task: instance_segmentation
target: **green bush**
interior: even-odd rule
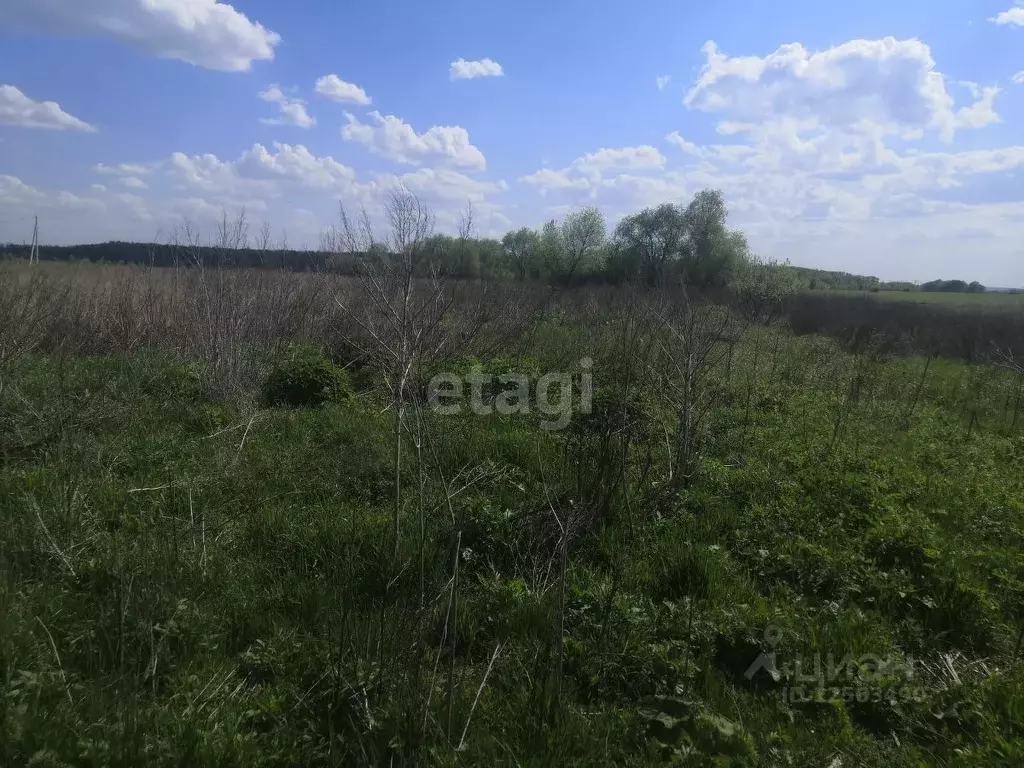
[[[314,407],[326,402],[339,402],[352,396],[352,384],[347,372],[333,364],[319,349],[305,345],[291,346],[276,363],[263,385],[263,396],[269,406]]]

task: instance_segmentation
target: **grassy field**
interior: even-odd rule
[[[336,317],[336,287],[276,276],[151,282],[144,271],[125,270],[122,288],[72,302],[52,284],[7,283],[4,306],[23,308],[0,346],[0,763],[14,766],[274,766],[339,764],[965,766],[1024,764],[1024,674],[1018,664],[1024,620],[1024,375],[993,366],[844,349],[837,341],[740,319],[732,310],[616,291],[569,291],[537,309],[528,334],[498,326],[512,311],[486,317],[479,334],[429,361],[432,370],[542,373],[579,370],[580,360],[593,359],[593,407],[559,432],[542,428],[540,414],[442,415],[426,407],[418,377],[400,402],[382,382],[389,368],[359,353],[360,327]],[[320,404],[284,405],[294,392],[315,392]],[[463,326],[477,301],[451,308]],[[143,312],[128,297],[149,296]],[[526,297],[511,300],[526,315]]]

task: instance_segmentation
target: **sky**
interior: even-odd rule
[[[754,251],[765,258],[892,279],[961,278],[998,286],[1024,286],[1024,4],[1009,0],[866,0],[853,4],[732,0],[707,5],[670,0],[485,3],[463,1],[342,3],[331,0],[3,0],[0,4],[0,243],[29,241],[37,214],[42,244],[171,239],[185,220],[205,238],[213,238],[217,219],[245,210],[252,234],[269,222],[274,243],[314,248],[342,204],[377,216],[386,193],[401,183],[433,208],[439,231],[453,231],[468,202],[481,237],[542,223],[584,206],[598,206],[612,228],[622,216],[664,202],[685,203],[702,187],[724,191],[732,225],[744,230]]]

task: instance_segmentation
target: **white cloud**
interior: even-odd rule
[[[1012,76],[1011,79],[1014,83],[1020,85],[1024,85],[1024,71],[1021,71]]]
[[[216,0],[5,0],[0,6],[0,24],[33,29],[64,36],[97,36],[113,38],[135,46],[156,57],[180,60],[209,69],[229,71],[248,71],[254,61],[274,59],[274,47],[281,41],[279,35],[250,20],[230,4]]]
[[[22,127],[95,132],[95,127],[63,111],[57,103],[52,101],[38,102],[31,99],[16,87],[11,85],[0,85],[0,123]]]
[[[956,113],[954,124],[955,128],[982,128],[1002,121],[994,109],[994,98],[1003,91],[997,86],[982,88],[976,102],[971,106],[959,108]]]
[[[130,176],[129,177],[125,177],[120,180],[123,186],[131,189],[144,190],[149,188],[149,185],[138,177]]]
[[[673,131],[665,137],[666,141],[682,150],[684,153],[692,155],[700,155],[700,148],[695,144],[683,138],[681,134],[677,131]]]
[[[430,169],[424,168],[398,176],[384,175],[377,176],[377,186],[382,189],[387,189],[399,183],[429,203],[431,200],[481,203],[485,201],[488,195],[499,193],[507,189],[507,184],[503,181],[492,182],[477,180],[453,170],[447,169]]]
[[[659,90],[663,90],[670,83],[671,79],[671,75],[663,75],[656,78],[656,85]]]
[[[43,193],[14,176],[0,174],[0,202],[10,205],[17,205],[38,200],[44,197]]]
[[[992,22],[1001,25],[1007,25],[1024,26],[1024,6],[1020,6],[1001,12],[988,20]]]
[[[520,182],[536,187],[544,194],[550,191],[563,190],[590,191],[591,196],[595,196],[604,174],[612,170],[631,170],[636,171],[659,170],[664,167],[666,159],[656,148],[648,145],[619,148],[603,148],[578,158],[568,167],[558,170],[544,168],[519,178]]]
[[[618,160],[589,173],[584,157],[562,169],[542,169],[519,180],[536,189],[553,210],[586,203],[599,206],[612,221],[629,212],[666,201],[684,201],[704,186],[723,189],[732,214],[732,224],[745,230],[755,251],[769,257],[790,259],[795,263],[907,279],[957,274],[995,284],[1024,284],[1018,244],[1024,240],[1024,199],[1013,174],[1024,173],[1024,146],[933,151],[933,137],[954,138],[957,130],[988,125],[1000,120],[993,107],[999,87],[945,79],[924,45],[916,42],[852,41],[823,54],[810,54],[800,46],[788,46],[767,57],[725,57],[708,45],[709,63],[688,96],[690,108],[710,113],[718,133],[735,143],[700,144],[674,130],[664,140],[682,152],[664,163]],[[625,158],[647,154],[599,151],[589,157]],[[958,105],[949,90],[968,95],[967,105]]]
[[[422,134],[417,134],[414,128],[396,116],[384,116],[374,110],[368,115],[375,125],[361,123],[352,113],[346,113],[347,124],[342,129],[343,140],[358,143],[395,162],[417,165],[428,160],[439,160],[456,166],[480,170],[485,170],[486,160],[478,148],[471,144],[468,132],[460,126],[434,126]]]
[[[542,194],[554,190],[563,190],[576,189],[585,190],[590,188],[591,183],[588,179],[580,177],[571,177],[568,169],[561,170],[541,169],[533,173],[520,177],[520,182],[539,188]]]
[[[62,208],[74,210],[88,210],[97,211],[105,208],[104,204],[100,201],[93,198],[84,198],[66,191],[60,191],[57,195],[55,199],[56,204]]]
[[[305,146],[274,143],[274,152],[268,151],[264,146],[257,144],[243,154],[234,166],[240,176],[255,179],[281,179],[288,180],[309,188],[343,190],[350,189],[356,177],[355,171],[330,157],[317,157]]]
[[[853,40],[825,51],[811,52],[798,43],[787,44],[765,57],[730,57],[720,52],[713,40],[704,45],[706,63],[697,82],[683,102],[690,108],[729,115],[741,121],[809,120],[810,126],[859,130],[867,124],[883,128],[884,132],[914,138],[931,128],[950,141],[958,128],[980,128],[999,120],[991,105],[999,89],[985,88],[974,105],[956,110],[943,74],[936,70],[929,46],[916,39],[900,41],[890,37],[879,40]]]
[[[108,190],[106,186],[102,184],[94,183],[90,187],[94,192],[101,193],[106,193]]]
[[[593,153],[582,156],[573,163],[573,168],[585,173],[598,173],[611,168],[634,169],[657,169],[664,166],[666,159],[655,147],[647,145],[612,149],[603,148]]]
[[[261,100],[278,105],[280,114],[279,118],[261,118],[261,122],[268,125],[286,125],[304,128],[309,128],[316,125],[316,119],[308,114],[306,107],[306,102],[300,99],[288,97],[276,83],[258,95]]]
[[[225,161],[211,154],[189,156],[179,152],[171,156],[169,166],[173,176],[184,186],[207,191],[224,196],[276,197],[282,192],[278,184],[282,182],[309,190],[327,191],[342,194],[356,191],[355,171],[330,157],[316,157],[306,146],[275,143],[272,151],[260,144],[255,144],[235,161]]]
[[[73,220],[65,218],[72,212],[96,212],[105,208],[103,202],[95,198],[80,196],[64,190],[49,193],[33,187],[16,177],[8,175],[0,175],[0,202],[6,206],[5,212],[14,214],[13,220],[4,222],[10,225],[8,229],[21,231],[23,236],[31,233],[32,214],[40,213],[40,227],[44,234],[44,241],[51,225],[55,224],[59,225]],[[61,209],[56,215],[47,215],[46,212]],[[0,231],[0,242],[5,240],[5,233]],[[29,228],[29,232],[23,232],[25,225]]]
[[[160,163],[123,163],[113,166],[109,166],[102,163],[99,163],[92,167],[94,171],[105,175],[117,175],[140,176],[147,175],[151,173],[159,167]]]
[[[360,86],[341,80],[336,74],[329,74],[316,80],[315,89],[318,94],[339,102],[355,103],[361,105],[369,105],[372,100]]]
[[[500,64],[488,58],[470,61],[461,58],[450,63],[450,80],[472,79],[483,77],[499,77],[504,76],[503,68]]]

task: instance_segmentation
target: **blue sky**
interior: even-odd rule
[[[3,0],[0,17],[0,240],[25,240],[38,213],[44,243],[167,238],[185,217],[207,237],[223,209],[231,216],[244,206],[254,232],[266,220],[292,246],[315,246],[341,203],[376,210],[385,191],[402,182],[432,205],[441,230],[452,230],[467,200],[472,201],[480,234],[498,236],[511,227],[534,226],[584,205],[598,205],[612,226],[622,215],[663,201],[686,202],[700,187],[720,187],[756,252],[770,258],[897,279],[966,278],[997,285],[1024,285],[1024,7],[1013,0],[864,2],[838,5],[800,0],[780,5],[738,0],[713,5],[655,2],[383,3],[174,0]]]

